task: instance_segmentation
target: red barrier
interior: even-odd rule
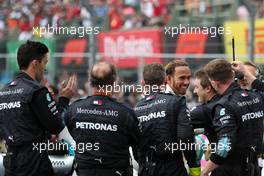
[[[156,58],[150,57],[154,55],[162,53],[163,51],[162,45],[163,45],[162,33],[163,31],[159,29],[146,29],[144,30],[117,32],[101,33],[98,37],[98,49],[99,53],[102,53],[101,57],[107,60],[113,61],[117,66],[119,68],[134,68],[138,66],[139,61],[140,57],[145,57],[144,62],[149,63],[156,62],[163,63],[163,58]]]

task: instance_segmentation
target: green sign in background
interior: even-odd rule
[[[8,42],[7,43],[7,51],[9,55],[9,56],[7,59],[7,69],[12,72],[16,72],[20,69],[18,69],[17,61],[16,57],[17,51],[20,45],[26,42],[27,41],[10,41]],[[54,51],[54,46],[55,42],[54,39],[40,39],[36,41],[38,41],[43,43],[47,45],[49,49],[49,55],[50,53],[49,61],[47,67],[48,72],[53,73],[54,73],[55,67],[55,63],[53,55]]]

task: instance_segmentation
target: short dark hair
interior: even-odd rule
[[[211,84],[207,75],[204,69],[202,68],[196,71],[194,76],[196,76],[194,77],[200,79],[200,83],[203,88],[205,88],[209,86],[211,86]]]
[[[113,85],[116,79],[117,75],[116,67],[111,63],[109,62],[104,61],[100,61],[98,62],[92,66],[90,73],[90,77],[91,85],[94,87],[104,86],[109,85]],[[106,71],[101,75],[96,74],[94,71],[94,67],[101,64],[107,64],[109,66],[110,70],[111,71],[106,72]]]
[[[172,61],[167,64],[165,68],[166,72],[166,75],[174,75],[175,71],[175,68],[178,67],[184,66],[189,67],[188,63],[182,60],[174,60],[176,61]]]
[[[153,63],[145,66],[143,72],[143,77],[146,85],[158,85],[158,86],[163,84],[164,82],[165,76],[166,76],[164,67],[161,64],[157,63]]]
[[[44,44],[39,42],[33,41],[29,41],[28,39],[28,41],[20,46],[17,53],[17,60],[19,68],[20,69],[27,69],[29,65],[33,60],[37,60],[41,61],[43,59],[44,55],[48,53],[49,51],[48,47]]]
[[[209,78],[210,79],[215,81],[219,81],[221,83],[225,83],[229,80],[230,80],[234,78],[234,74],[233,72],[231,63],[226,60],[222,59],[215,59],[211,61],[204,67],[204,69]]]

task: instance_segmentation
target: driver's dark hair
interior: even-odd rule
[[[17,62],[20,70],[23,69],[27,69],[29,65],[33,60],[37,60],[41,61],[43,58],[49,51],[48,47],[44,44],[36,41],[29,41],[28,39],[28,41],[20,46],[17,53]]]
[[[173,60],[175,61],[170,61],[165,67],[166,75],[168,75],[173,76],[175,72],[175,68],[178,67],[189,67],[188,63],[182,60]]]
[[[231,63],[224,59],[215,59],[211,61],[204,67],[204,70],[209,78],[211,80],[215,81],[219,81],[219,82],[224,84],[228,82],[230,80],[234,79],[234,74]]]

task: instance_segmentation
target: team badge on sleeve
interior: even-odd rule
[[[220,111],[220,116],[224,116],[225,114],[225,108],[222,108]]]
[[[47,93],[46,96],[46,98],[48,102],[52,101],[52,99],[49,93]]]

